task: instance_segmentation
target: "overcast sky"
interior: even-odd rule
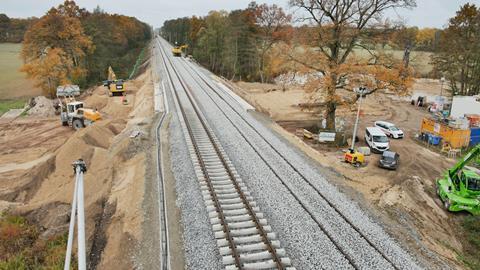
[[[247,7],[250,0],[127,0],[76,0],[77,4],[90,10],[98,5],[107,12],[134,16],[156,27],[161,26],[164,20],[180,17],[195,15],[205,15],[211,10],[230,10],[243,8]],[[390,12],[386,15],[394,20],[398,20],[399,16],[403,18],[407,25],[423,27],[434,27],[441,28],[446,25],[449,18],[455,15],[456,10],[462,5],[469,2],[480,6],[480,0],[417,0],[417,8],[410,10],[399,10]],[[10,17],[27,17],[34,16],[39,17],[43,15],[50,7],[59,5],[64,0],[0,0],[0,13],[5,13]],[[258,0],[257,3],[274,3],[288,9],[287,4],[289,0]]]

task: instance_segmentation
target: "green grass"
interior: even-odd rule
[[[431,62],[431,57],[433,54],[432,52],[416,51],[411,51],[410,56],[410,66],[414,69],[416,73],[422,77],[427,77],[429,73],[433,70],[433,65],[429,62]],[[392,55],[394,59],[399,60],[403,59],[404,51],[401,50],[385,49],[385,53]],[[369,55],[368,51],[364,49],[354,49],[354,53],[359,56],[367,58]]]
[[[460,257],[459,255],[460,260],[464,262],[469,268],[474,269],[480,269],[480,216],[467,216],[462,220],[462,225],[467,241],[464,245],[464,249]]]
[[[20,109],[24,108],[25,104],[25,99],[16,99],[12,100],[0,100],[0,116],[11,109]]]
[[[12,99],[20,97],[29,97],[42,94],[40,90],[34,87],[33,82],[29,80],[27,80],[25,74],[19,71],[23,63],[20,57],[21,44],[7,43],[0,43],[0,100],[7,99]]]

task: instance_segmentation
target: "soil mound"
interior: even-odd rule
[[[50,117],[55,116],[55,109],[53,105],[53,100],[49,99],[44,96],[38,96],[31,99],[30,100],[28,105],[30,108],[27,112],[27,114],[31,116],[42,117]]]

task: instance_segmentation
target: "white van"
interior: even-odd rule
[[[373,152],[378,152],[380,153],[389,150],[389,139],[381,129],[377,127],[367,127],[365,131],[365,140],[368,146],[371,148]]]
[[[375,127],[377,127],[381,129],[386,135],[392,138],[397,138],[395,139],[403,138],[404,136],[404,132],[398,128],[392,123],[391,123],[384,121],[377,121],[373,124],[375,124]]]

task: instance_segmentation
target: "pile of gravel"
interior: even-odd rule
[[[44,96],[38,96],[31,99],[30,100],[28,105],[29,109],[26,113],[31,116],[42,117],[50,117],[55,116],[55,109],[53,105],[53,100],[49,99]]]

